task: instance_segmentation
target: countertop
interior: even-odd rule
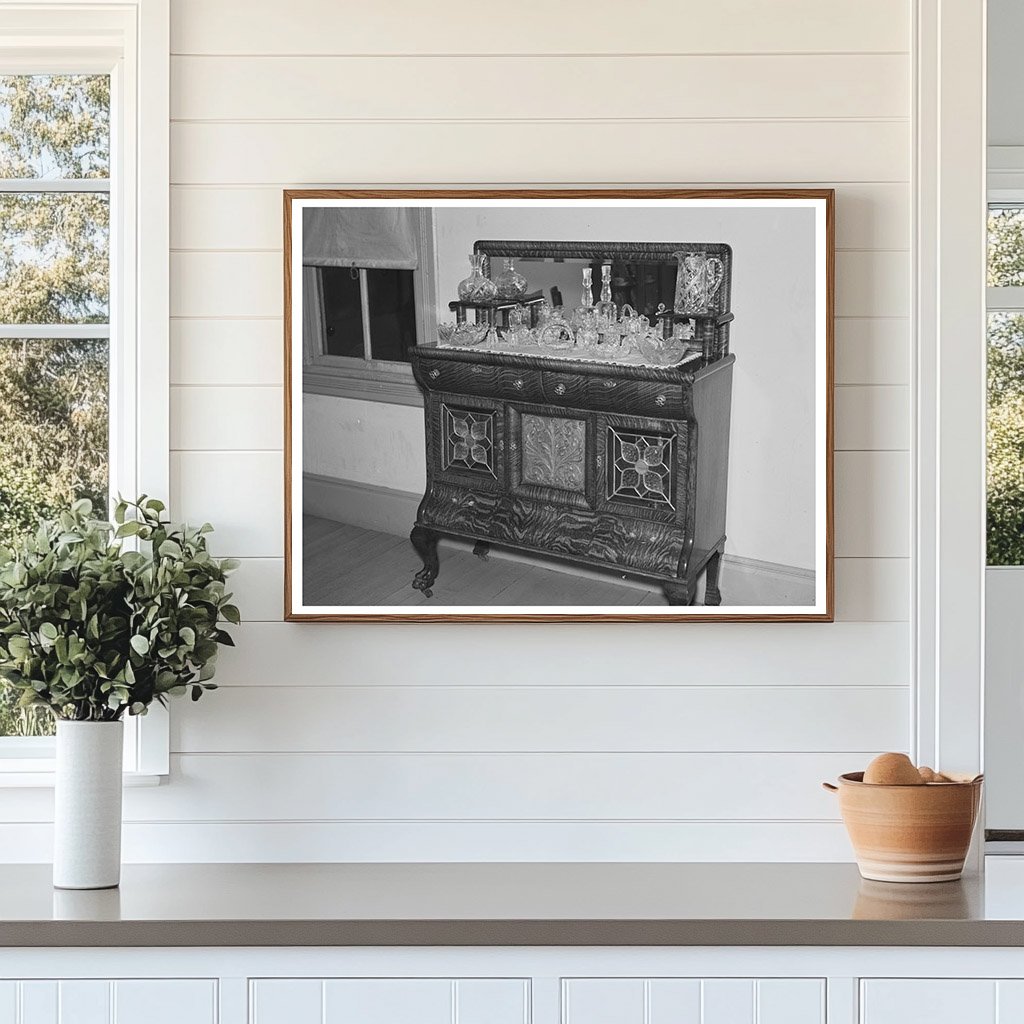
[[[91,892],[53,890],[48,865],[6,865],[0,872],[0,946],[151,946],[736,945],[803,945],[1024,946],[1024,862],[1016,858],[989,858],[990,870],[957,882],[907,885],[862,881],[854,864],[766,864],[556,863],[128,865],[120,889]]]

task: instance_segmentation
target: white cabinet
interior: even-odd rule
[[[377,978],[372,979],[253,979],[250,984],[250,1024],[452,1024],[520,1024],[529,1019],[529,982],[524,979]]]
[[[1021,1024],[1024,1020],[1024,980],[962,979],[915,979],[911,980],[864,980],[861,989],[861,1024],[1002,1024]]]
[[[217,982],[211,979],[137,980],[89,980],[52,980],[0,981],[0,1024],[217,1024]]]
[[[825,1024],[825,983],[823,979],[686,979],[653,978],[649,979],[564,979],[562,992],[563,1008],[562,1020],[567,1024]]]

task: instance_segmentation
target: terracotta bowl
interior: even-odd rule
[[[823,784],[829,791],[838,792],[841,814],[852,843],[861,875],[865,878],[878,881],[920,883],[957,880],[961,875],[980,806],[982,776],[963,777],[961,781],[913,786],[865,784],[862,772],[840,775],[838,786]]]

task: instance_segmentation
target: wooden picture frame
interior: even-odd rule
[[[284,191],[285,453],[285,620],[328,622],[832,622],[834,617],[833,414],[834,362],[834,191],[830,189],[387,190],[320,189]],[[586,299],[574,315],[574,351],[507,349],[516,335],[507,300],[488,300],[484,310],[453,295],[449,237],[469,237],[486,264],[505,250],[480,225],[507,224],[518,210],[529,224],[579,223],[581,213],[620,228],[622,221],[681,225],[673,244],[725,264],[724,275],[742,282],[729,309],[729,282],[697,313],[660,302],[640,346],[617,362],[600,348],[610,338],[626,349],[633,318],[593,320]],[[511,564],[499,569],[528,575],[501,593],[546,593],[549,556],[583,574],[568,590],[605,595],[624,573],[650,583],[642,606],[487,604],[464,607],[436,565],[437,542],[452,540],[455,559],[509,544]],[[791,519],[779,511],[792,498],[796,518],[813,523],[813,569],[725,552],[727,577],[749,571],[758,594],[770,592],[776,565],[784,602],[791,567],[795,603],[713,605],[722,558],[733,497],[728,494],[731,422],[733,460],[747,458],[751,471],[737,474],[746,522],[773,536],[752,509],[774,507],[776,538]],[[303,471],[304,450],[345,465],[361,416],[363,432],[385,452],[410,452],[418,443],[428,482],[414,515],[410,490]],[[670,244],[639,229],[631,242],[606,243],[613,255],[592,255],[604,238],[577,239],[554,228],[538,242],[508,230],[499,235],[512,257],[534,259],[530,273],[567,275],[566,261],[632,268],[621,252],[630,245],[643,251],[635,266],[646,267]],[[369,271],[352,251],[308,252],[321,224],[346,226],[345,215],[315,211],[356,210],[413,225],[420,257],[374,253]],[[378,357],[375,325],[395,320],[391,307],[373,307],[374,281],[408,280],[391,267],[414,266],[415,312],[417,343],[406,351],[413,370]],[[446,303],[459,320],[480,319],[483,347],[437,345],[439,313]],[[797,468],[764,502],[751,499],[746,477],[757,477],[796,447],[803,453]],[[739,388],[746,434],[737,448],[733,373],[740,382],[744,355],[760,342],[760,376]],[[311,602],[303,568],[303,556],[322,576],[318,593],[358,594],[361,604]],[[790,338],[805,361],[767,358],[769,338]],[[323,539],[310,541],[303,528],[304,514],[327,507]],[[383,582],[365,578],[375,544],[392,562]],[[533,296],[529,331],[523,346],[534,345],[545,304]],[[632,297],[643,282],[667,279],[661,265],[655,273],[626,276]],[[806,536],[778,546],[809,560]],[[422,400],[426,417],[421,438],[409,427]],[[326,323],[327,309],[339,310],[341,343]],[[682,345],[683,362],[662,367],[643,360],[669,358]],[[593,342],[581,331],[594,323],[613,324]],[[708,222],[726,226],[718,238],[697,237]],[[710,439],[724,436],[725,468],[711,469],[721,461]],[[680,603],[657,607],[655,586]],[[349,355],[359,344],[357,318],[366,341],[362,359]],[[412,542],[396,537],[413,514]],[[795,390],[797,377],[813,381],[811,393]],[[705,576],[705,605],[691,604]],[[347,574],[345,549],[361,568]],[[768,375],[777,372],[781,382],[775,395]],[[752,424],[756,403],[769,410]],[[805,480],[808,443],[814,466]],[[413,322],[407,297],[399,312]],[[744,541],[753,545],[755,530],[745,527]],[[785,421],[773,433],[775,409]]]

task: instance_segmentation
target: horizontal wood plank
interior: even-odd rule
[[[908,450],[910,441],[910,395],[908,386],[894,385],[890,386],[842,386],[835,389],[835,450]]]
[[[836,620],[843,622],[901,622],[909,620],[911,608],[910,603],[911,566],[909,558],[836,558],[835,565]]]
[[[283,386],[284,346],[283,322],[279,317],[265,320],[243,319],[172,319],[170,327],[170,382],[172,386]]]
[[[215,185],[175,185],[171,191],[171,245],[173,249],[229,250],[240,249],[265,249],[280,251],[282,244],[282,186],[220,186]],[[905,184],[876,183],[848,183],[836,188],[836,245],[842,249],[908,249],[909,189]],[[832,187],[830,182],[801,182],[793,186],[812,189]],[[773,184],[755,183],[755,187],[773,188]]]
[[[849,840],[841,822],[501,822],[488,820],[479,822],[159,822],[128,822],[123,829],[123,855],[128,863],[334,863],[341,855],[348,862],[461,862],[519,860],[539,861],[720,862],[782,861],[845,862],[851,859]],[[0,824],[0,864],[52,861],[52,825],[47,822]]]
[[[217,676],[220,683],[279,687],[290,684],[343,685],[542,685],[551,678],[563,685],[677,685],[691,679],[709,685],[907,686],[910,678],[908,625],[903,622],[814,624],[766,623],[615,624],[583,623],[554,628],[546,625],[460,624],[325,624],[249,622],[236,631],[238,647],[221,651]]]
[[[819,782],[865,765],[878,751],[842,753],[522,754],[305,754],[172,755],[171,768],[176,785],[125,792],[125,821],[393,820],[727,820],[834,819],[839,815],[834,795],[822,791]]]
[[[409,0],[389,0],[388,4],[340,5],[332,0],[294,0],[285,8],[275,0],[250,0],[242,16],[236,0],[177,0],[172,8],[171,43],[172,53],[359,54],[511,54],[718,52],[722,53],[907,51],[910,44],[911,6],[904,0],[835,0],[824,7],[819,0],[788,0],[783,4],[765,4],[752,0],[722,0],[717,4],[680,7],[674,0],[654,0],[632,8],[625,22],[595,16],[594,6],[584,0],[571,0],[555,5],[539,0],[520,0],[514,18],[504,19],[499,28],[470,0],[450,0],[440,7]]]
[[[906,558],[910,556],[910,456],[904,452],[870,452],[848,451],[835,454],[835,552],[838,557]]]
[[[282,450],[284,439],[283,408],[283,389],[279,386],[207,386],[174,387],[170,389],[171,450]]]
[[[909,64],[903,54],[805,55],[653,55],[640,59],[621,55],[486,56],[468,55],[457,57],[318,57],[258,56],[174,57],[171,64],[171,115],[173,120],[335,120],[488,119],[535,120],[594,117],[595,82],[616,82],[616,88],[602,91],[598,114],[605,118],[780,118],[905,117],[909,106]]]
[[[281,556],[283,552],[283,457],[281,452],[171,452],[171,513],[176,518],[196,524],[211,521],[217,528],[210,538],[211,549],[219,556],[240,555],[255,557]]]
[[[835,378],[837,384],[892,385],[907,385],[910,381],[910,358],[912,343],[909,318],[880,318],[838,318],[835,323]]]
[[[447,182],[453,185],[509,182],[622,183],[718,182],[723,185],[769,179],[781,185],[811,180],[841,182],[907,182],[910,168],[906,121],[779,121],[618,121],[316,123],[176,123],[171,125],[171,182],[175,184],[354,184],[361,182],[423,184]]]
[[[908,317],[910,310],[910,253],[906,251],[857,251],[837,251],[835,261],[835,314],[840,317]]]
[[[554,680],[546,687],[488,687],[288,686],[288,705],[310,712],[280,715],[281,691],[267,687],[225,686],[197,704],[181,705],[172,719],[171,750],[176,753],[317,752],[657,752],[843,751],[865,745],[873,749],[899,748],[907,733],[909,704],[904,687],[642,686],[609,687],[559,686]]]

